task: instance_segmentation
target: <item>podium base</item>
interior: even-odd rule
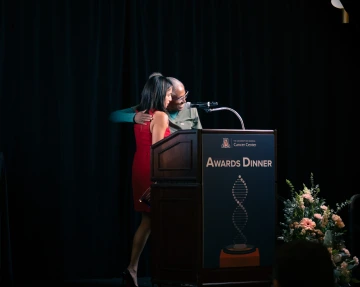
[[[220,268],[233,267],[239,267],[256,266],[260,266],[260,259],[259,250],[257,247],[254,252],[246,254],[228,254],[221,250],[220,255]]]

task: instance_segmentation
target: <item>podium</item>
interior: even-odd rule
[[[244,286],[271,286],[276,239],[275,229],[276,223],[276,130],[225,130],[204,129],[200,130],[180,130],[151,146],[151,178],[153,182],[151,196],[152,233],[151,238],[151,282],[158,285],[199,286],[239,285]]]

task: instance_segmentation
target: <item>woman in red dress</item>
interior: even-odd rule
[[[134,236],[130,263],[123,273],[123,279],[126,280],[128,286],[133,287],[138,286],[137,281],[137,271],[139,259],[151,231],[150,208],[146,204],[139,201],[140,198],[146,190],[152,183],[150,179],[150,157],[151,145],[157,142],[170,134],[169,121],[166,109],[172,98],[172,83],[162,75],[155,75],[148,79],[143,89],[141,101],[137,111],[145,111],[152,116],[152,120],[143,124],[135,124],[134,129],[136,144],[136,150],[133,161],[132,172],[132,185],[135,211],[141,212],[142,216],[141,222]]]

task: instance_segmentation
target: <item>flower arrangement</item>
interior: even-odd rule
[[[340,204],[336,204],[337,209],[332,209],[326,204],[325,200],[318,196],[320,190],[319,185],[314,185],[313,173],[310,177],[311,187],[309,188],[303,183],[303,189],[297,192],[290,181],[286,180],[291,192],[291,198],[284,201],[284,222],[279,223],[282,227],[282,233],[280,238],[286,242],[298,239],[302,239],[320,242],[324,244],[329,250],[334,266],[334,273],[337,286],[351,286],[351,283],[358,282],[352,275],[353,268],[359,265],[359,261],[357,257],[352,257],[349,251],[346,249],[344,237],[345,231],[345,224],[338,214],[340,210],[350,203],[350,201],[346,201]]]

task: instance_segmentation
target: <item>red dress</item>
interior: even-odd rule
[[[152,141],[152,134],[150,131],[150,122],[146,122],[146,125],[140,124],[134,124],[134,131],[136,143],[136,150],[133,161],[132,170],[132,187],[133,191],[134,207],[135,211],[142,212],[150,212],[150,208],[144,203],[139,201],[140,198],[146,190],[152,183],[150,180],[150,162],[151,158],[150,156]],[[170,136],[170,131],[169,126],[165,132],[164,137]],[[150,111],[149,114],[153,115],[155,111],[153,112]]]

